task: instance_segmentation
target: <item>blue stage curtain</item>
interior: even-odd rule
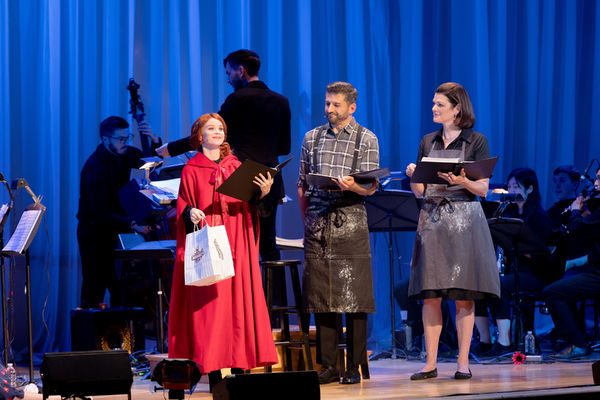
[[[323,106],[325,84],[338,80],[351,81],[359,91],[356,119],[379,136],[382,165],[398,171],[415,160],[420,136],[437,128],[431,121],[431,100],[436,86],[447,81],[461,82],[471,95],[477,120],[475,128],[488,136],[492,154],[501,156],[492,181],[500,184],[514,167],[531,167],[537,171],[546,206],[552,204],[551,172],[558,164],[572,164],[583,170],[591,158],[599,157],[600,135],[592,133],[600,123],[600,5],[594,0],[517,0],[497,1],[463,0],[388,1],[346,0],[225,0],[221,1],[101,0],[0,0],[0,171],[9,179],[25,177],[47,207],[46,220],[32,246],[34,341],[36,355],[70,348],[69,310],[78,305],[80,281],[79,257],[76,236],[79,178],[81,168],[98,143],[98,122],[110,115],[128,116],[127,80],[133,76],[141,85],[140,91],[151,127],[167,141],[188,135],[192,121],[203,113],[216,111],[230,91],[221,61],[229,51],[250,47],[262,56],[260,76],[271,88],[288,96],[291,105],[294,161],[284,173],[289,196],[296,200],[295,182],[301,141],[306,130],[325,122]],[[372,234],[373,269],[378,312],[370,317],[370,347],[376,351],[390,347],[389,271],[386,234]],[[12,267],[15,306],[13,348],[18,359],[26,356],[25,316],[21,291],[23,261],[19,257]],[[394,234],[396,280],[406,278],[414,234]],[[303,235],[296,201],[281,206],[279,233],[289,238]],[[26,194],[18,193],[15,216],[30,202]],[[0,201],[7,202],[7,195],[0,189]]]

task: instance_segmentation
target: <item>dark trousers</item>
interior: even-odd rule
[[[586,347],[586,341],[585,335],[578,323],[577,318],[573,310],[573,303],[584,300],[588,298],[596,298],[600,297],[600,269],[587,265],[581,272],[571,275],[567,274],[564,278],[546,287],[543,291],[543,295],[546,300],[555,326],[559,333],[563,335],[574,345],[578,347]]]
[[[276,244],[276,225],[277,203],[273,201],[268,201],[271,203],[267,206],[269,210],[267,215],[260,215],[259,217],[260,233],[259,252],[262,261],[271,261],[280,260],[280,252]]]
[[[77,234],[81,258],[82,270],[81,307],[86,308],[95,308],[103,301],[106,288],[110,293],[110,303],[111,307],[122,306],[122,291],[120,282],[116,272],[113,252],[115,247],[114,243],[111,239],[115,234],[100,234],[92,230],[85,229],[78,227]]]
[[[337,363],[337,349],[341,332],[337,328],[342,325],[338,323],[338,319],[342,315],[335,313],[314,313],[317,330],[317,362],[325,366],[335,366]],[[367,313],[346,313],[346,334],[347,364],[348,368],[352,366],[357,366],[367,361]]]
[[[514,274],[509,274],[504,276],[500,277],[501,291],[501,295],[500,299],[484,301],[475,301],[475,316],[487,316],[488,305],[493,319],[511,319],[510,309],[510,305],[514,298],[515,286]],[[530,271],[519,272],[519,292],[528,292],[541,293],[545,285],[543,281]],[[523,327],[523,332],[533,331],[535,308],[533,303],[521,303]]]
[[[276,244],[276,227],[277,201],[268,197],[262,205],[262,211],[259,215],[260,232],[259,249],[260,257],[262,261],[273,261],[280,260],[280,251]],[[283,303],[283,291],[287,290],[284,286],[285,278],[285,268],[277,268],[272,270],[272,300],[274,305],[288,306]],[[279,312],[275,311],[271,316],[272,326],[276,326],[278,320]]]

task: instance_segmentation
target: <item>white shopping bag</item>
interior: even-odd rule
[[[234,270],[231,251],[225,227],[222,225],[212,227],[207,224],[202,229],[194,231],[186,235],[184,267],[185,271],[185,284],[195,286],[207,286],[234,276]]]

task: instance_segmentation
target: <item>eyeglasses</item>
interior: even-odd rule
[[[129,142],[133,136],[132,134],[125,136],[110,136],[109,138],[124,144]]]

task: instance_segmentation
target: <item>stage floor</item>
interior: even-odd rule
[[[378,399],[407,399],[467,395],[534,390],[543,390],[573,387],[584,387],[577,390],[590,391],[600,390],[600,386],[593,386],[591,361],[577,362],[564,362],[515,365],[511,363],[495,364],[472,364],[473,379],[466,381],[457,381],[452,378],[456,368],[454,363],[438,363],[438,378],[424,381],[409,381],[410,375],[421,368],[423,364],[419,361],[413,361],[384,359],[370,362],[371,379],[356,385],[342,385],[335,383],[321,386],[321,399],[350,399],[355,400]],[[167,397],[167,393],[160,392],[150,393],[151,382],[135,377],[132,394],[133,400],[160,400]],[[211,395],[208,391],[208,384],[199,383],[191,397],[186,393],[185,399],[212,399]],[[94,400],[107,399],[127,399],[126,394],[116,396],[94,396]],[[25,399],[34,400],[42,400],[42,395],[26,393]],[[260,399],[260,395],[247,397]],[[599,394],[593,396],[589,398],[600,398]],[[59,399],[52,395],[49,399]],[[280,398],[285,399],[285,393]]]

